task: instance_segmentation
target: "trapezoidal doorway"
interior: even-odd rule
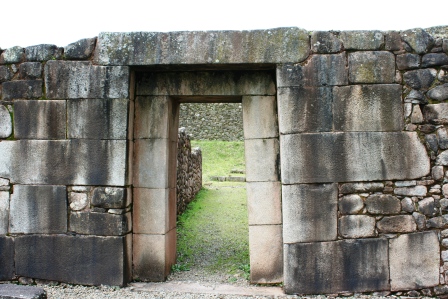
[[[277,122],[277,112],[275,74],[269,71],[206,71],[200,72],[143,72],[135,74],[135,95],[131,104],[133,119],[133,150],[132,162],[133,208],[133,279],[152,281],[164,281],[176,259],[176,169],[178,118],[179,103],[200,102],[242,102],[246,168],[251,279],[251,283],[278,283],[283,281],[282,223],[281,204],[281,189],[279,163],[279,134]]]

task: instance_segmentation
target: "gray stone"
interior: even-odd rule
[[[243,96],[242,103],[243,115],[244,137],[245,139],[264,138],[278,138],[279,132],[277,121],[277,101],[275,96]]]
[[[0,236],[0,266],[1,264],[0,271],[0,281],[8,280],[12,280],[15,276],[14,253],[14,239],[10,237],[4,236]]]
[[[340,191],[342,194],[355,193],[375,192],[379,192],[383,190],[384,186],[384,184],[379,182],[378,183],[372,182],[374,183],[367,182],[365,183],[346,183],[341,185]]]
[[[346,66],[346,56],[344,52],[340,54],[324,55],[313,55],[307,62],[303,67],[303,72],[304,80],[303,84],[306,86],[323,86],[344,85],[348,85],[348,70]]]
[[[434,132],[434,131],[436,128],[436,126],[432,124],[423,124],[418,127],[421,132],[427,134]]]
[[[439,200],[440,208],[441,206],[442,211],[447,211],[448,209],[448,198],[443,198]]]
[[[308,57],[310,49],[310,41],[308,31],[293,27],[263,30],[243,31],[198,31],[170,32],[166,33],[154,32],[110,33],[104,32],[99,34],[95,56],[96,63],[103,65],[142,65],[165,64],[203,64],[256,63],[272,63],[301,62]]]
[[[314,31],[311,35],[311,50],[315,53],[325,54],[334,53],[340,52],[342,48],[342,43],[340,39],[336,35],[331,32],[325,31]]]
[[[65,186],[50,186],[14,185],[14,191],[11,196],[10,207],[10,222],[9,229],[10,233],[67,233],[67,198]]]
[[[134,134],[134,138],[138,139],[141,138],[170,138],[170,122],[172,119],[173,104],[171,99],[166,96],[137,96],[135,100]],[[240,109],[239,113],[241,113]]]
[[[445,83],[445,84],[437,86],[438,87],[433,88],[428,91],[427,96],[432,99],[440,101],[444,101],[444,100],[448,99],[448,83]]]
[[[400,34],[398,31],[387,31],[385,34],[385,50],[390,51],[397,51],[402,50],[402,42]]]
[[[4,66],[0,65],[0,83],[8,81],[12,78],[14,74],[11,70],[9,66]]]
[[[18,63],[22,62],[24,55],[24,49],[21,47],[17,46],[6,49],[2,52],[0,58],[0,64],[9,64]]]
[[[441,127],[437,129],[437,138],[440,149],[447,149],[448,147],[448,133],[445,127]],[[443,167],[441,168],[443,169]],[[443,172],[443,170],[441,171]]]
[[[348,54],[349,78],[350,83],[395,83],[395,58],[392,53],[384,51],[368,51],[366,52],[354,52]]]
[[[121,209],[127,207],[127,193],[125,188],[107,187],[98,187],[93,190],[92,202],[91,202],[93,206],[102,208],[111,209]]]
[[[280,134],[286,134],[302,132],[327,132],[332,130],[332,118],[333,120],[332,105],[333,99],[332,88],[328,87],[293,87],[289,88],[279,88],[277,97],[279,116],[278,114]]]
[[[404,41],[418,54],[422,54],[427,52],[430,50],[434,43],[434,41],[433,37],[424,30],[420,28],[416,28],[414,29],[410,29],[402,32],[401,34],[403,41]]]
[[[383,218],[377,222],[377,226],[378,232],[383,233],[407,233],[416,231],[417,227],[413,216],[411,215],[399,215],[395,216],[388,216]]]
[[[0,297],[7,299],[46,299],[47,295],[46,291],[42,288],[37,287],[33,286],[27,286],[11,284],[0,284]]]
[[[429,104],[423,107],[423,113],[425,120],[432,123],[447,122],[448,122],[448,103],[441,103],[439,104]]]
[[[288,64],[282,64],[278,65],[276,71],[277,87],[289,87],[302,86],[304,85],[304,81],[303,66],[299,64],[286,63]]]
[[[441,285],[443,286],[438,286],[434,287],[434,293],[437,295],[448,294],[448,286],[446,285]]]
[[[339,220],[339,227],[340,235],[344,238],[362,238],[375,236],[375,218],[365,215],[350,215],[346,216],[342,216]]]
[[[67,102],[67,124],[68,128],[67,132],[68,138],[109,139],[126,139],[127,135],[128,107],[129,101],[126,99],[72,99]]]
[[[425,186],[417,185],[419,186],[409,187],[403,187],[395,188],[394,190],[394,194],[404,196],[426,196],[427,192],[427,187]]]
[[[19,81],[14,81],[6,82],[2,84],[2,100],[25,99],[31,99],[38,98],[42,97],[42,80],[21,80]]]
[[[401,200],[401,207],[402,211],[406,212],[411,213],[415,211],[415,208],[414,203],[411,198],[407,197],[406,197]]]
[[[70,209],[73,211],[79,211],[85,209],[87,206],[88,208],[88,197],[86,193],[71,192],[69,193]]]
[[[131,256],[126,247],[127,242],[126,237],[75,236],[63,235],[53,235],[49,236],[41,235],[16,236],[15,243],[16,274],[20,276],[33,277],[39,277],[42,279],[58,281],[76,284],[93,285],[124,285],[129,281],[130,273],[128,258]]]
[[[3,141],[1,142],[0,143],[0,153],[2,153],[0,156],[0,177],[5,178],[10,178],[12,170],[11,164],[12,165],[13,165],[11,159],[13,149],[14,151],[15,142],[13,141]]]
[[[398,70],[405,70],[414,69],[420,67],[421,62],[421,58],[419,55],[415,54],[405,53],[406,54],[397,55],[396,58],[396,62]]]
[[[349,194],[351,195],[346,195],[341,198],[338,204],[338,211],[342,214],[356,214],[361,211],[364,207],[364,203],[362,199],[359,195],[355,194]]]
[[[428,149],[434,153],[437,153],[438,151],[438,142],[437,138],[435,134],[427,134],[429,135],[425,135],[425,143]]]
[[[19,78],[25,80],[30,80],[41,79],[42,77],[42,64],[38,62],[26,62],[19,65]]]
[[[279,143],[279,139],[246,139],[244,144],[245,144],[246,179],[247,182],[255,182],[278,181],[280,180]]]
[[[404,133],[396,132],[381,133],[377,132],[353,132],[349,133],[292,134],[280,136],[281,152],[282,184],[332,182],[347,182],[418,178],[427,175],[430,171],[429,157],[415,132]]]
[[[411,123],[416,124],[421,124],[424,120],[424,118],[419,105],[413,105],[412,113],[410,117]]]
[[[12,133],[12,122],[10,113],[7,108],[3,105],[0,105],[0,138],[5,138],[9,137]]]
[[[440,82],[448,82],[448,71],[441,69],[441,71],[440,69],[437,77]]]
[[[397,187],[410,187],[415,186],[417,185],[417,181],[416,180],[412,180],[410,181],[397,181],[393,184]]]
[[[87,39],[82,39],[68,45],[64,48],[64,54],[66,59],[72,60],[87,60],[91,55],[95,47],[96,42],[96,38],[85,38]]]
[[[426,227],[431,228],[446,228],[448,223],[448,216],[446,215],[442,215],[444,216],[433,217],[426,221]]]
[[[396,214],[400,213],[401,207],[400,201],[395,196],[382,194],[375,194],[370,196],[365,200],[366,207],[368,212],[372,214],[381,214],[385,215]]]
[[[310,185],[283,185],[282,190],[283,226],[283,243],[311,242],[337,240],[337,184],[312,184]]]
[[[428,53],[430,54],[425,54],[422,58],[422,65],[421,65],[423,68],[436,66],[447,65],[448,65],[448,55],[443,53]]]
[[[62,100],[14,100],[14,135],[16,139],[66,139],[66,101]]]
[[[448,198],[448,184],[443,184],[442,189],[443,195]]]
[[[246,183],[246,187],[248,216],[248,221],[249,225],[269,225],[282,224],[282,214],[281,183],[279,182],[252,182]]]
[[[437,75],[437,71],[434,69],[420,69],[418,70],[414,70],[405,72],[403,76],[405,83],[409,86],[414,89],[418,89],[427,90],[433,83]]]
[[[387,239],[362,239],[358,240],[345,240],[333,242],[325,242],[285,244],[284,251],[285,260],[284,273],[284,291],[288,294],[309,294],[338,293],[349,290],[353,292],[360,292],[389,290],[388,243]]]
[[[448,53],[448,39],[445,39],[444,37],[443,42],[443,51],[446,53]]]
[[[424,198],[424,199],[418,202],[418,210],[422,213],[427,216],[435,216],[437,212],[437,208],[433,197],[427,197],[429,198]]]
[[[72,212],[70,215],[70,230],[78,234],[94,235],[101,236],[120,236],[124,235],[129,232],[132,228],[132,222],[130,217],[130,213],[125,214],[121,215],[106,213],[82,212]]]
[[[61,53],[56,45],[46,44],[40,44],[42,45],[38,45],[27,47],[25,49],[25,56],[26,60],[31,62],[38,61],[40,62],[50,60],[59,59]]]
[[[426,100],[424,95],[422,91],[412,89],[406,97],[405,99],[406,101],[410,101],[415,104],[427,104],[427,100]]]
[[[345,50],[379,50],[384,44],[384,36],[382,32],[378,31],[373,31],[360,31],[341,31],[340,37],[343,42]]]
[[[334,130],[339,131],[401,131],[403,126],[403,109],[401,97],[401,86],[397,84],[385,85],[378,85],[360,85],[336,87],[333,90],[333,112]]]
[[[439,244],[436,231],[426,232],[408,234],[404,234],[394,239],[390,239],[389,252],[390,273],[391,285],[391,290],[394,291],[409,289],[418,289],[435,286],[439,284],[439,275],[440,253]]]
[[[448,164],[448,151],[444,151],[442,152],[437,156],[436,163],[438,165],[442,165],[447,166]]]
[[[115,99],[128,97],[129,81],[129,68],[124,66],[115,66],[109,67],[95,66],[88,62],[64,61],[48,61],[45,65],[44,71],[45,75],[46,94],[48,99],[74,99],[78,98],[101,99],[108,98]]]
[[[0,194],[0,235],[4,235],[8,234],[9,221],[10,203],[10,195],[8,191],[1,191]]]

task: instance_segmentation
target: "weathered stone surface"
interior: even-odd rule
[[[405,212],[411,213],[415,211],[415,208],[413,200],[409,197],[406,197],[401,200],[401,209]]]
[[[427,104],[427,100],[426,100],[424,95],[421,91],[413,89],[409,93],[406,97],[405,100],[405,102],[410,102],[414,104]]]
[[[336,35],[331,32],[325,31],[314,31],[311,35],[311,50],[316,53],[324,54],[341,52],[342,47],[342,43],[340,39]]]
[[[283,64],[277,65],[276,74],[277,83],[277,87],[288,87],[303,86],[305,81],[304,80],[303,68],[302,65],[298,64],[286,63],[288,64]]]
[[[80,236],[58,235],[53,235],[49,236],[41,235],[16,236],[15,243],[15,248],[16,274],[20,276],[31,277],[77,284],[92,285],[124,285],[128,282],[130,275],[128,258],[130,258],[126,248],[126,237],[118,237]]]
[[[439,244],[436,231],[426,232],[408,234],[404,234],[394,239],[390,239],[389,252],[390,273],[391,283],[391,291],[410,289],[418,289],[435,286],[439,284],[439,273],[440,253]]]
[[[348,215],[346,216],[342,216],[339,220],[339,227],[340,235],[345,238],[359,238],[370,237],[375,236],[375,218],[365,215]]]
[[[442,152],[437,156],[436,163],[438,165],[442,165],[447,166],[448,164],[448,151],[444,151]]]
[[[46,93],[48,99],[74,99],[78,98],[91,99],[103,99],[108,98],[113,99],[128,98],[129,80],[129,68],[122,66],[106,67],[93,65],[89,62],[65,61],[49,61],[44,65]]]
[[[0,143],[0,177],[5,178],[10,178],[12,170],[11,164],[12,165],[13,165],[11,160],[12,152],[15,148],[14,149],[15,142],[13,141],[3,141],[1,142]]]
[[[67,133],[69,138],[108,139],[127,139],[128,101],[127,99],[72,99],[67,102],[67,124],[68,128]]]
[[[371,182],[367,182],[365,183],[346,183],[341,185],[340,191],[342,194],[355,193],[375,192],[379,192],[383,190],[384,186],[384,183],[379,183],[381,182],[375,183],[376,182],[370,183]]]
[[[402,49],[402,42],[400,34],[398,31],[387,31],[385,34],[385,50],[392,51],[398,51]]]
[[[394,189],[394,194],[404,196],[426,196],[427,192],[427,188],[428,187],[419,185],[420,186],[406,187],[399,187]]]
[[[344,85],[348,84],[348,70],[346,66],[346,56],[344,52],[340,54],[324,55],[313,55],[307,62],[303,67],[303,86],[321,86]]]
[[[379,232],[386,233],[407,233],[411,232],[416,231],[416,224],[413,215],[398,215],[396,216],[390,216],[384,217],[379,221],[377,223],[377,228]]]
[[[87,193],[70,192],[69,194],[70,208],[73,211],[79,211],[84,209],[87,207],[89,203]]]
[[[98,187],[94,189],[92,198],[91,203],[93,206],[98,207],[109,209],[121,209],[127,207],[127,193],[125,188],[109,187]]]
[[[424,118],[419,105],[413,105],[413,107],[412,112],[410,117],[411,123],[415,124],[419,124],[423,122],[424,120]]]
[[[442,228],[446,228],[448,223],[448,215],[442,215],[444,216],[433,217],[426,221],[426,227],[431,228],[438,228],[438,229]],[[424,217],[421,213],[420,215],[421,215]]]
[[[134,136],[134,138],[169,138],[170,134],[170,121],[172,118],[172,112],[171,114],[173,104],[170,98],[166,96],[137,96],[135,102]]]
[[[65,186],[52,186],[14,185],[14,191],[11,195],[10,208],[10,214],[9,233],[66,233],[67,229],[67,198]]]
[[[418,210],[422,213],[427,216],[435,216],[437,212],[437,208],[433,197],[427,197],[429,198],[424,198],[424,199],[418,202]]]
[[[360,85],[336,87],[333,90],[333,113],[334,129],[337,131],[401,131],[403,126],[403,112],[401,96],[401,86],[397,84],[384,85],[380,84],[374,85]]]
[[[401,34],[403,41],[404,41],[418,54],[422,54],[429,51],[429,49],[433,46],[434,42],[434,41],[433,37],[424,30],[420,28],[415,28],[417,29],[410,29],[402,32]]]
[[[403,76],[403,78],[406,84],[411,87],[415,89],[421,89],[426,90],[431,86],[435,79],[438,72],[434,69],[420,69],[418,70],[414,70],[405,72]]]
[[[366,207],[368,212],[372,214],[381,214],[385,215],[394,214],[398,214],[401,209],[401,205],[399,200],[395,196],[382,194],[375,194],[370,196],[365,200]]]
[[[42,288],[37,287],[33,286],[29,286],[10,284],[0,284],[0,294],[1,298],[10,299],[47,299],[47,295],[46,291]]]
[[[413,216],[415,221],[417,225],[417,229],[420,230],[422,230],[426,228],[426,217],[424,215],[417,212],[413,212],[412,215]]]
[[[14,135],[16,139],[66,139],[66,101],[60,100],[14,100]]]
[[[29,99],[40,98],[42,95],[42,80],[21,80],[19,81],[14,81],[6,82],[2,84],[2,100],[25,99]]]
[[[73,60],[84,60],[88,59],[91,55],[95,47],[96,42],[96,38],[86,38],[77,41],[68,45],[64,48],[64,54],[66,59]]]
[[[340,37],[343,42],[345,50],[379,50],[384,44],[384,36],[382,32],[378,31],[366,31],[361,30],[357,31],[341,31]]]
[[[439,104],[429,104],[424,106],[423,109],[423,113],[425,120],[429,122],[436,123],[442,121],[448,122],[448,103],[441,103]]]
[[[241,63],[272,63],[299,62],[305,60],[309,54],[310,44],[308,32],[302,29],[291,27],[289,28],[279,28],[263,30],[243,31],[214,31],[170,32],[166,33],[152,32],[112,33],[104,32],[99,34],[95,56],[96,63],[104,65],[142,65],[165,64],[218,64]]]
[[[14,278],[15,271],[14,258],[14,239],[10,237],[4,236],[0,236],[0,278],[1,281],[6,280],[10,280]]]
[[[365,52],[356,52],[348,54],[349,79],[350,83],[395,83],[395,58],[392,53],[384,51],[367,51]]]
[[[364,203],[362,199],[359,195],[355,194],[351,194],[349,195],[343,196],[340,200],[338,204],[338,211],[342,214],[355,214],[362,210],[364,207]]]
[[[129,232],[132,228],[132,221],[130,218],[130,213],[119,215],[107,213],[83,212],[72,212],[70,215],[70,230],[78,234],[82,234],[104,236],[120,236],[124,235]]]
[[[283,243],[309,242],[337,240],[337,184],[316,184],[304,185],[300,185],[283,185],[282,190],[283,226]]]
[[[279,168],[279,140],[275,138],[276,139],[249,139],[245,140],[245,152],[246,174],[246,182],[256,182],[279,181],[280,177]]]
[[[422,58],[422,65],[421,65],[423,68],[436,66],[447,65],[448,65],[448,55],[444,53],[428,53],[430,54],[425,54]]]
[[[333,96],[331,87],[293,87],[289,88],[279,88],[277,97],[279,116],[278,114],[280,134],[288,134],[302,132],[323,132],[332,130],[333,115],[332,108]]]
[[[320,242],[299,244],[285,244],[284,251],[285,258],[284,275],[284,291],[289,294],[310,294],[337,293],[349,290],[353,292],[360,292],[389,290],[388,243],[386,239],[362,239],[360,240],[345,240],[333,242]]]
[[[412,187],[417,185],[417,181],[415,180],[411,180],[407,181],[397,181],[393,184],[397,187]]]
[[[419,55],[415,54],[406,53],[406,54],[397,55],[396,58],[396,62],[398,70],[403,70],[414,69],[420,67],[421,62],[421,58]]]
[[[244,137],[245,139],[264,138],[271,138],[278,137],[279,131],[277,121],[277,102],[275,96],[243,96],[242,103],[243,115]]]
[[[414,132],[405,133],[393,132],[382,133],[378,132],[354,132],[350,133],[293,134],[280,136],[281,152],[282,184],[330,182],[370,181],[374,180],[405,179],[419,178],[428,174],[430,170],[429,158],[424,147]]]
[[[22,62],[24,55],[24,51],[23,47],[15,46],[4,50],[1,54],[0,59],[0,64],[9,64],[18,63]]]
[[[39,62],[44,61],[58,59],[60,56],[61,52],[56,45],[44,44],[40,44],[42,45],[38,45],[27,47],[25,49],[25,59],[30,62],[39,61]]]
[[[5,138],[9,137],[12,133],[12,122],[9,110],[3,105],[0,105],[0,138]]]
[[[445,83],[445,84],[435,87],[428,91],[427,95],[432,99],[440,101],[443,101],[448,99],[448,83]]]
[[[9,66],[4,66],[0,65],[0,83],[8,81],[12,78],[14,74],[11,70]]]
[[[272,224],[282,224],[282,210],[281,187],[280,182],[246,182],[247,193],[247,197],[248,219],[249,225]]]
[[[1,191],[0,194],[0,235],[6,235],[8,232],[9,222],[10,202],[10,195],[8,191]]]
[[[19,78],[25,80],[30,80],[41,79],[42,77],[42,64],[38,62],[26,62],[19,65]]]

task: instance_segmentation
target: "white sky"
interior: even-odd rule
[[[244,30],[294,26],[310,30],[374,30],[401,30],[419,27],[424,28],[448,24],[448,0],[435,0],[419,2],[410,0],[377,0],[373,1],[359,0],[355,1],[351,0],[236,0],[119,0],[73,0],[69,1],[59,0],[4,0],[0,5],[0,48],[5,49],[16,45],[24,47],[39,44],[55,44],[63,47],[82,38],[93,37],[104,31],[116,32],[137,31],[181,31],[204,30]]]

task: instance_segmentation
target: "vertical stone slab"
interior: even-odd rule
[[[171,100],[166,96],[138,96],[135,100],[134,136],[135,139],[146,138],[169,138],[170,132],[170,128],[169,124],[170,118],[170,112],[172,108]]]
[[[14,239],[10,237],[0,236],[0,281],[12,280],[15,276],[14,253]]]
[[[0,235],[6,235],[8,232],[9,222],[10,202],[10,195],[8,191],[3,191],[1,192],[0,193]]]
[[[283,243],[312,242],[337,240],[337,225],[338,221],[337,209],[338,193],[337,184],[314,184],[309,185],[283,185],[282,190],[283,220]]]
[[[262,224],[267,225],[278,224],[282,224],[282,211],[281,188],[280,182],[246,182],[247,197],[248,217],[249,225],[258,225]]]
[[[269,138],[278,137],[277,112],[276,100],[275,96],[243,96],[242,104],[243,112],[244,139]]]
[[[139,139],[134,142],[134,168],[133,183],[134,187],[151,188],[164,189],[169,187],[169,165],[170,141],[167,139]]]
[[[15,165],[12,163],[12,158],[14,150],[15,141],[3,141],[1,142],[0,143],[0,177],[5,178],[9,178],[11,177],[12,167],[11,165]]]
[[[278,139],[246,139],[245,144],[246,177],[246,181],[250,182],[259,181],[279,181],[279,146]]]
[[[9,111],[4,105],[0,105],[0,138],[8,138],[12,133],[12,121],[11,116]]]

